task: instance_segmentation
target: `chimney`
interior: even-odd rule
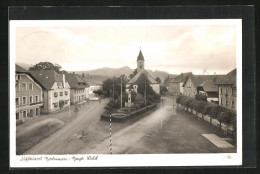
[[[75,74],[75,72],[72,73]]]
[[[82,73],[82,77],[85,77],[85,75],[86,74]]]
[[[63,86],[65,89],[65,74],[62,74],[63,78]]]

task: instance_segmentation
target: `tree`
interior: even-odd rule
[[[203,101],[207,102],[207,97],[204,95],[199,93],[195,95],[195,99],[199,101]]]
[[[161,79],[158,77],[157,76],[155,80],[160,84],[161,84]]]
[[[124,93],[126,86],[125,88],[126,82],[125,78],[121,77],[117,77],[117,78],[112,79],[108,79],[104,81],[103,82],[103,91],[107,91],[106,92],[108,96],[112,96],[113,94],[113,83],[114,85],[114,96],[116,100],[119,96],[120,98],[121,90],[121,78],[122,78],[122,90]]]
[[[64,71],[61,71],[62,67],[58,64],[54,64],[50,62],[40,62],[35,65],[29,68],[29,70],[54,70],[58,73],[63,72],[67,72],[63,70]]]
[[[103,95],[103,91],[99,89],[100,90],[93,91],[93,93],[97,94],[99,96]]]
[[[137,73],[137,69],[135,69],[132,74],[129,75],[129,78],[132,79]]]

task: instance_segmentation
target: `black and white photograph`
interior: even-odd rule
[[[30,166],[45,167],[77,166],[81,167],[96,166],[164,166],[217,165],[242,165],[242,23],[241,19],[202,19],[162,20],[33,20],[10,20],[10,150],[11,166],[26,167]]]

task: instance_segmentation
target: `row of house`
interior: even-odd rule
[[[87,79],[83,76],[74,73],[66,74],[60,74],[53,70],[42,70],[28,71],[24,69],[18,65],[16,65],[15,75],[16,81],[15,85],[16,89],[16,118],[17,122],[21,122],[28,118],[31,118],[42,113],[51,113],[74,104],[84,102],[88,99],[92,99],[93,95],[93,91],[97,90],[102,88],[101,84],[96,85],[92,78],[90,85]]]
[[[169,82],[168,83],[167,88],[170,93],[181,94],[191,97],[195,97],[196,94],[201,94],[206,96],[209,102],[213,102],[225,107],[236,110],[236,69],[232,70],[232,71],[225,75],[195,75],[190,72],[188,73],[183,73],[174,78]]]

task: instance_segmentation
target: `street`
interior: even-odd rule
[[[112,122],[112,154],[146,154],[169,153],[212,153],[235,152],[237,148],[219,148],[201,134],[218,134],[218,132],[210,127],[205,123],[194,118],[184,111],[177,111],[173,106],[173,96],[163,97],[164,101],[164,107],[160,108],[153,112],[141,118],[135,118],[128,120],[125,122]],[[85,107],[81,107],[80,111],[72,122],[69,122],[59,130],[43,140],[32,148],[23,154],[110,154],[110,133],[109,122],[107,121],[100,120],[100,116],[104,111],[104,107],[108,100],[100,102],[93,102]],[[82,131],[84,131],[85,137],[81,137]]]

